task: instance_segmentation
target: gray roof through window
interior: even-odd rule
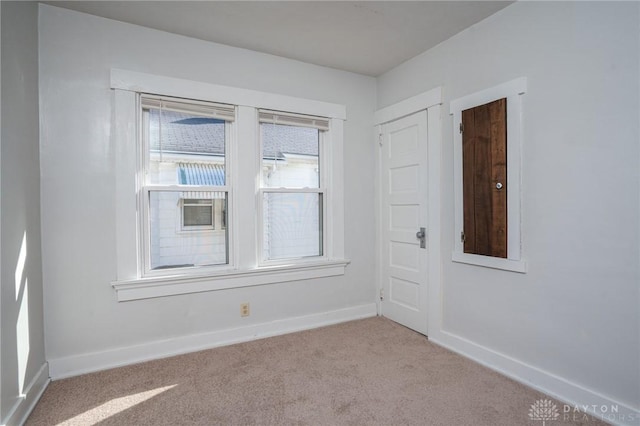
[[[224,121],[207,117],[197,117],[188,114],[170,111],[161,111],[157,109],[149,109],[150,146],[152,151],[157,151],[187,154],[224,155],[225,125]]]
[[[224,121],[218,119],[206,117],[200,117],[178,112],[150,109],[150,140],[151,150],[183,154],[210,155],[224,155],[225,128]],[[261,124],[263,143],[263,158],[268,159],[283,159],[286,154],[318,156],[318,129],[272,124]]]

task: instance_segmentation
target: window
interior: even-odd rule
[[[112,284],[120,301],[343,275],[348,261],[344,259],[343,164],[342,150],[345,109],[342,105],[122,70],[112,70],[111,83],[114,94],[114,141],[116,161],[116,206],[117,278]]]
[[[323,219],[324,215],[323,202],[324,191],[322,181],[324,177],[320,172],[321,151],[324,132],[329,130],[327,119],[269,111],[259,111],[262,167],[261,180],[262,224],[262,261],[323,256]]]
[[[183,229],[189,230],[194,229],[214,229],[214,218],[213,199],[182,199],[182,213]]]
[[[526,263],[522,260],[520,212],[520,171],[522,96],[526,91],[526,79],[521,78],[451,101],[451,112],[453,119],[455,212],[455,246],[452,261],[518,272],[526,272]]]
[[[197,267],[228,264],[229,240],[225,232],[212,232],[215,228],[216,207],[220,211],[230,193],[226,173],[226,153],[229,142],[229,130],[235,116],[235,107],[159,96],[141,95],[141,130],[144,184],[141,191],[143,214],[143,253],[146,275],[168,269]]]

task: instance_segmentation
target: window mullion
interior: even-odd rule
[[[232,174],[234,189],[233,219],[231,224],[233,232],[229,236],[233,238],[234,244],[235,264],[238,269],[253,269],[257,266],[258,240],[258,221],[256,212],[260,212],[257,194],[260,173],[259,148],[257,121],[257,111],[254,107],[238,106],[237,111],[237,142],[230,147],[230,156],[233,163]]]

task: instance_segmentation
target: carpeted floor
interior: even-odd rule
[[[529,419],[529,407],[545,396],[469,360],[430,343],[425,337],[383,318],[373,318],[159,360],[52,382],[28,420],[27,425],[211,425],[218,424],[315,425],[543,425],[542,421]],[[545,423],[549,426],[588,424],[604,424],[591,417],[580,415],[566,419],[560,402],[555,401],[560,417]]]

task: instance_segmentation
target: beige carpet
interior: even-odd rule
[[[28,420],[26,425],[211,425],[215,424],[314,425],[542,425],[542,421],[534,421],[529,418],[529,407],[544,395],[427,341],[425,337],[383,318],[372,318],[318,329],[229,346],[52,382]],[[547,426],[574,424],[604,424],[591,417],[564,418],[560,402],[555,401],[561,417],[546,422]]]

